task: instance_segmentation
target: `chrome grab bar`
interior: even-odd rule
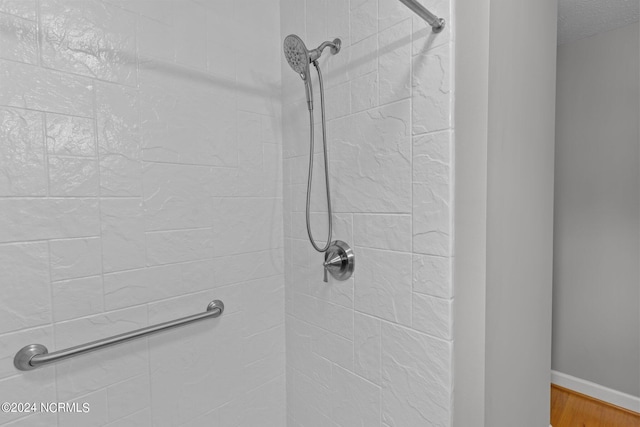
[[[435,33],[439,33],[444,29],[445,25],[445,19],[439,18],[428,10],[423,6],[416,0],[400,0],[402,3],[423,19],[432,26],[432,31]]]
[[[150,326],[88,343],[49,353],[47,348],[41,344],[31,344],[24,347],[15,354],[14,361],[14,365],[18,370],[27,371],[65,359],[73,357],[142,337],[155,333],[171,329],[189,324],[206,319],[219,317],[224,312],[224,304],[219,300],[215,300],[208,304],[206,311],[201,313]]]

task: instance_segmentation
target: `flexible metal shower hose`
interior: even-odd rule
[[[307,232],[311,243],[315,250],[319,252],[326,252],[330,245],[332,238],[332,210],[330,198],[330,192],[329,175],[326,134],[325,108],[324,101],[324,91],[322,75],[319,65],[317,61],[312,61],[318,74],[320,88],[321,110],[324,162],[326,191],[328,215],[328,235],[326,244],[322,249],[317,245],[312,234],[310,222],[310,205],[312,182],[314,159],[314,118],[312,109],[309,110],[310,124],[310,150],[309,169],[306,203],[306,222]]]

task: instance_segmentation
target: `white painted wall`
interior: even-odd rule
[[[342,37],[343,51],[333,58],[327,50],[320,61],[326,78],[330,169],[334,212],[335,238],[348,242],[356,253],[356,271],[351,281],[322,283],[322,256],[314,251],[307,239],[304,214],[308,156],[308,119],[302,81],[283,60],[284,198],[288,408],[288,426],[450,426],[452,411],[452,312],[453,292],[451,282],[453,141],[452,137],[453,53],[451,9],[453,3],[448,0],[431,1],[428,8],[447,19],[446,31],[438,35],[397,0],[281,0],[282,38],[291,33],[299,34],[312,49],[326,39]],[[325,236],[326,220],[321,154],[317,154],[312,208],[314,235]]]
[[[0,424],[15,426],[126,426],[222,425],[226,426],[285,425],[284,312],[280,111],[280,29],[278,1],[220,0],[205,2],[177,1],[26,1],[0,1],[0,318],[0,401],[90,402],[90,414],[31,415],[0,413]],[[16,350],[34,341],[55,350],[200,311],[214,298],[223,299],[227,307],[223,317],[25,373],[17,372],[11,363]]]
[[[555,120],[556,28],[557,0],[492,0],[491,5],[489,85],[487,268],[486,403],[485,424],[492,427],[507,427],[517,425],[524,427],[544,426],[549,422],[549,397],[551,342],[554,132]]]
[[[454,406],[453,425],[457,427],[483,426],[485,414],[485,363],[487,239],[487,178],[489,71],[489,45],[490,1],[466,0],[456,0],[456,21],[455,38],[456,42],[455,107],[456,138],[455,163],[455,207],[454,226],[455,230],[453,275],[455,279],[454,324],[455,347],[454,356]]]
[[[454,333],[456,338],[454,401],[454,425],[465,426],[509,427],[513,426],[536,427],[548,425],[551,340],[551,310],[555,77],[557,1],[487,0],[483,2],[458,2],[456,8],[457,20],[471,26],[456,32],[456,47],[458,55],[456,105],[456,255],[454,268],[456,288]],[[471,22],[477,15],[479,19],[475,25]],[[477,365],[484,356],[484,366]]]
[[[640,275],[638,263],[640,256],[639,204],[640,200],[639,129],[638,124],[640,92],[638,87],[639,65],[639,31],[637,23],[558,46],[555,213],[553,342],[553,369],[631,395],[640,396]]]

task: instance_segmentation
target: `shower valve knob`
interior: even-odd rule
[[[338,280],[343,281],[351,277],[355,268],[355,257],[353,252],[349,246],[345,242],[338,240],[333,241],[325,253],[325,260],[323,264],[324,270],[324,282],[328,281],[327,273],[331,274],[332,277]]]

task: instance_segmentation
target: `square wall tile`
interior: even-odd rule
[[[453,322],[452,313],[453,300],[449,299],[445,299],[419,294],[413,294],[412,325],[414,329],[421,331],[435,337],[447,340],[452,339],[452,326]]]
[[[382,421],[390,426],[439,425],[451,425],[451,409],[452,378],[451,369],[452,343],[428,336],[403,327],[387,323],[382,323]]]
[[[130,85],[136,85],[136,69],[137,59],[136,54],[135,15],[122,9],[103,2],[80,2],[57,0],[43,0],[40,4],[40,19],[42,30],[41,44],[43,65],[50,68]]]
[[[205,229],[164,231],[146,233],[147,259],[147,265],[157,265],[198,260],[209,259],[213,257],[213,246],[212,231],[209,227]]]
[[[413,291],[442,298],[453,298],[453,288],[451,279],[452,263],[451,259],[447,257],[413,254]]]
[[[448,129],[452,124],[451,99],[452,95],[451,86],[451,46],[447,44],[433,49],[421,54],[414,56],[412,73],[413,125],[413,135]]]
[[[146,266],[145,251],[145,240],[143,210],[142,202],[138,199],[103,199],[101,203],[102,248],[104,272],[111,272],[142,267]]]
[[[54,114],[46,114],[46,132],[47,150],[49,154],[71,156],[96,157],[96,140],[93,120],[86,118]]]
[[[354,245],[370,248],[409,252],[411,251],[412,222],[410,215],[360,214],[354,214]]]
[[[1,265],[0,286],[4,291],[5,295],[0,301],[0,333],[8,332],[44,324],[51,322],[52,314],[49,280],[48,261],[48,252],[46,243],[40,242],[38,243],[28,243],[0,245],[0,257],[3,261]]]
[[[333,372],[332,418],[339,426],[344,427],[360,425],[373,427],[377,426],[381,426],[381,419],[380,415],[381,407],[381,392],[379,386],[373,384],[346,370],[334,365]]]
[[[353,4],[350,14],[351,34],[350,43],[354,44],[376,33],[378,29],[378,0],[363,0],[357,6],[353,7]]]
[[[11,61],[0,60],[0,82],[11,82],[11,84],[0,84],[0,104],[10,106],[35,110],[87,117],[93,117],[93,85],[90,79],[56,71]]]
[[[414,252],[428,255],[449,256],[451,251],[451,216],[449,196],[449,191],[448,187],[444,187],[436,188],[428,183],[413,183],[413,248]]]
[[[104,310],[102,276],[94,276],[52,283],[53,293],[53,307],[54,321],[61,321],[99,313]]]
[[[0,242],[10,242],[30,240],[56,239],[99,236],[100,232],[99,212],[97,199],[83,198],[37,198],[33,199],[5,198],[0,198]]]
[[[176,62],[195,68],[202,69],[207,69],[207,56],[202,52],[206,52],[206,37],[207,21],[206,10],[204,6],[196,2],[190,1],[188,2],[182,2],[179,7],[174,7],[173,24],[173,35],[176,45]]]
[[[144,218],[146,230],[151,231],[188,228],[201,228],[211,226],[212,210],[212,199],[208,197],[211,175],[211,168],[202,166],[155,163],[146,163],[143,172],[144,202]]]
[[[36,0],[0,0],[0,11],[9,14],[21,17],[26,19],[35,21],[36,17]]]
[[[354,315],[354,345],[355,367],[354,372],[374,383],[380,385],[381,383],[381,319],[355,312]]]
[[[52,280],[55,281],[101,274],[102,270],[102,265],[101,242],[99,237],[93,238],[68,239],[60,240],[53,240],[49,241],[50,259]]]
[[[410,212],[411,198],[410,183],[411,179],[410,138],[410,101],[406,100],[354,115],[334,127],[330,143],[332,147],[330,154],[332,179],[334,187],[342,190],[334,193],[335,208],[336,212],[361,212],[406,213]]]
[[[98,172],[98,165],[96,159],[53,156],[49,156],[49,192],[51,196],[61,196],[92,197],[98,196],[98,187],[99,183]]]
[[[42,113],[14,108],[0,107],[0,153],[0,196],[42,196],[47,194],[45,152],[43,130],[43,117]]]
[[[281,203],[280,199],[260,198],[216,198],[213,202],[213,218],[214,252],[216,256],[230,255],[245,252],[270,249],[282,246],[282,227],[281,222],[275,222],[275,218],[282,219]],[[236,230],[242,230],[241,234]]]
[[[407,19],[383,31],[378,34],[379,54],[378,63],[379,85],[379,100],[380,104],[384,104],[411,97],[411,81],[410,77],[411,69],[411,20]]]
[[[355,307],[358,311],[391,321],[407,325],[411,325],[411,302],[412,298],[411,267],[411,254],[376,250],[358,247],[357,250],[359,266],[355,274]]]
[[[37,34],[37,29],[36,22],[25,19],[12,15],[0,13],[0,28],[2,31],[2,36],[0,39],[0,57],[4,59],[32,64],[36,64],[38,59]]]

